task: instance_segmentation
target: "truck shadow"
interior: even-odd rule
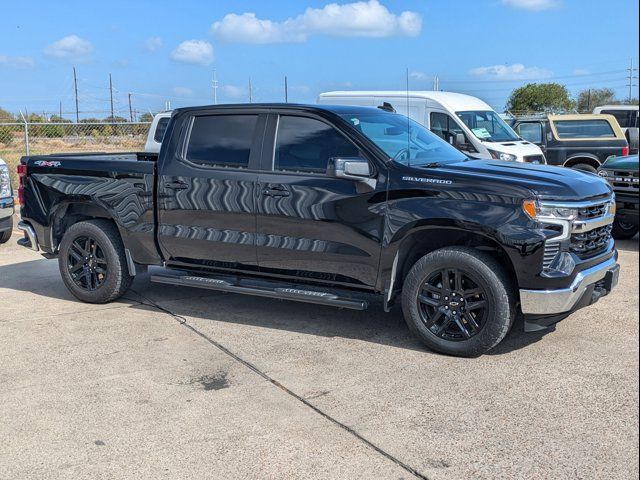
[[[639,252],[639,237],[637,234],[633,239],[625,240],[616,240],[616,247],[619,251],[630,252]]]
[[[384,313],[380,299],[369,296],[370,308],[364,312],[338,309],[329,307],[234,294],[229,294],[151,283],[148,273],[137,277],[131,290],[115,303],[132,308],[149,309],[151,304],[156,304],[176,315],[210,321],[287,331],[307,335],[358,340],[433,354],[416,339],[405,324],[400,308],[396,306],[390,313]],[[76,302],[86,310],[87,304],[80,303],[69,293],[59,277],[57,262],[53,260],[38,259],[30,261],[0,266],[0,289],[28,292],[34,295],[69,302]],[[549,330],[533,333],[524,333],[521,324],[516,323],[507,337],[489,354],[498,355],[525,348],[541,339]],[[19,301],[29,302],[26,315],[42,315],[37,299],[25,297]],[[47,313],[55,314],[55,304],[46,301]]]

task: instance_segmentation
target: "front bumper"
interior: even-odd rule
[[[524,315],[558,315],[570,312],[593,303],[617,286],[620,268],[617,262],[617,256],[578,273],[570,286],[562,289],[548,290],[536,290],[520,289],[521,310]],[[590,298],[584,298],[587,293],[591,292]]]
[[[3,230],[5,226],[5,222],[8,225],[12,216],[14,212],[14,203],[13,198],[4,198],[0,199],[0,231],[4,231]]]

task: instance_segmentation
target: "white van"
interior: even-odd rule
[[[538,146],[519,137],[489,105],[475,97],[457,93],[434,91],[336,91],[319,94],[318,103],[323,104],[365,106],[388,108],[392,107],[399,114],[406,115],[427,127],[433,132],[473,158],[488,158],[512,161],[545,164],[546,160],[541,150]]]
[[[163,138],[172,114],[172,111],[162,112],[155,115],[148,133],[144,151],[147,153],[157,153],[159,154]]]

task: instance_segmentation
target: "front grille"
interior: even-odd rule
[[[616,193],[633,193],[638,194],[640,190],[640,183],[639,172],[635,171],[623,171],[615,170],[617,171],[610,172],[607,178],[608,181]]]
[[[532,155],[528,156],[524,156],[523,160],[524,160],[525,163],[534,163],[543,164],[545,163],[544,156],[542,155]]]
[[[609,200],[605,202],[583,208],[579,210],[579,220],[588,220],[596,218],[602,217],[606,214],[608,210]]]
[[[587,232],[574,234],[571,237],[569,249],[582,259],[590,258],[599,254],[605,251],[612,236],[612,225],[608,225]]]

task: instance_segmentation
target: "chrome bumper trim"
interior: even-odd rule
[[[526,314],[548,315],[564,313],[570,311],[580,299],[589,286],[605,278],[608,271],[616,267],[618,261],[614,257],[602,263],[578,273],[575,278],[570,287],[564,289],[548,290],[534,290],[520,289],[520,297],[522,313]]]
[[[25,233],[28,238],[30,242],[30,249],[31,249],[37,252],[39,251],[39,246],[37,240],[36,234],[31,225],[27,224],[26,222],[20,221],[17,226],[17,228]]]

